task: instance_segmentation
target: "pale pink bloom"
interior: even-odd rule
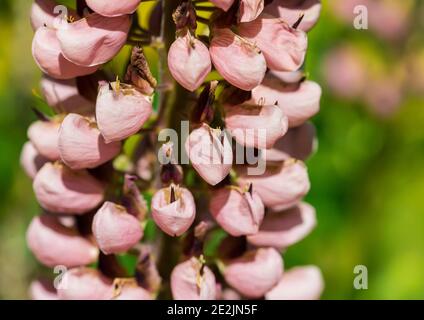
[[[266,148],[271,148],[277,140],[285,135],[288,129],[288,119],[280,108],[274,105],[253,105],[245,103],[247,104],[238,105],[234,106],[230,105],[225,105],[225,122],[226,128],[238,143],[247,147]]]
[[[48,105],[54,109],[58,113],[68,113],[73,112],[83,114],[93,113],[94,111],[95,104],[84,97],[79,93],[76,79],[62,80],[58,80],[44,75],[41,81],[41,91]]]
[[[264,0],[240,0],[239,6],[238,17],[238,22],[249,22],[254,20],[260,15],[264,8]]]
[[[235,0],[208,0],[212,3],[219,8],[225,11],[226,11],[233,5],[234,1]]]
[[[268,166],[266,172],[262,175],[248,175],[246,168],[239,170],[240,176],[239,174],[238,182],[241,187],[245,186],[249,183],[252,183],[256,191],[260,196],[265,206],[277,211],[286,209],[296,204],[306,195],[310,188],[310,184],[306,166],[303,162],[299,160],[289,159],[282,164],[277,166]]]
[[[269,70],[269,74],[270,74],[283,82],[287,84],[298,83],[305,77],[305,75],[304,71],[300,70],[294,71],[283,71]]]
[[[94,168],[114,158],[121,151],[121,142],[115,142],[106,144],[95,122],[78,114],[71,113],[65,117],[60,128],[58,145],[59,145],[60,156],[63,162],[69,167],[74,170],[88,168]]]
[[[98,66],[89,67],[83,66],[79,66],[69,61],[63,56],[61,47],[56,34],[56,30],[45,27],[39,27],[34,36],[32,44],[32,54],[36,63],[41,70],[42,71],[52,77],[58,79],[70,79],[78,76],[87,75],[95,72],[98,68]]]
[[[31,124],[27,132],[28,137],[31,142],[40,155],[52,161],[60,159],[58,144],[59,130],[60,126],[60,122],[55,120],[51,121],[43,121],[39,120]]]
[[[79,20],[68,24],[66,28],[61,28],[57,30],[57,38],[60,44],[64,57],[70,61],[78,65],[87,67],[92,66],[97,66],[105,63],[112,59],[119,51],[126,42],[127,36],[131,23],[130,16],[126,15],[115,17],[104,17],[98,14],[94,13]]]
[[[208,49],[201,41],[197,39],[188,32],[184,36],[178,37],[171,46],[168,53],[168,64],[169,70],[176,81],[185,88],[190,91],[194,91],[201,86],[206,77],[211,70],[211,61]]]
[[[110,17],[119,16],[127,14],[131,14],[136,11],[138,6],[142,0],[127,0],[123,1],[111,0],[86,0],[87,5],[94,11],[99,14],[103,16]]]
[[[269,14],[281,19],[291,25],[295,24],[301,15],[303,14],[304,16],[301,22],[297,28],[306,32],[313,28],[317,22],[319,18],[321,10],[321,0],[274,0],[273,2],[265,7],[264,12],[265,13]]]
[[[206,266],[202,265],[202,261],[194,257],[179,264],[174,268],[171,274],[171,289],[174,300],[216,300],[216,283],[214,273]]]
[[[315,209],[307,203],[301,203],[298,205],[285,211],[279,212],[269,212],[265,217],[258,232],[255,234],[247,237],[248,242],[258,247],[274,247],[278,249],[284,249],[304,239],[312,230],[316,225],[316,216]]]
[[[31,25],[35,32],[39,27],[46,26],[51,28],[54,27],[62,26],[67,23],[66,19],[72,17],[74,19],[78,17],[75,11],[67,7],[67,12],[63,12],[62,10],[57,10],[55,13],[55,8],[61,9],[56,1],[52,0],[36,0],[32,3],[30,15]]]
[[[83,267],[81,268],[76,268],[68,270],[64,275],[59,285],[58,291],[58,295],[61,300],[106,300],[111,299],[113,295],[112,280],[101,274],[98,270]]]
[[[268,300],[316,300],[320,298],[324,288],[324,281],[321,272],[319,268],[313,265],[309,266],[295,267],[285,272],[277,285],[264,296]]]
[[[192,131],[185,143],[185,149],[190,159],[192,166],[205,181],[211,185],[215,185],[222,181],[229,173],[232,167],[233,154],[232,151],[231,144],[226,134],[219,129],[213,129],[206,124],[202,124],[202,126]]]
[[[218,190],[213,191],[210,202],[209,209],[212,215],[224,230],[233,236],[237,236],[255,234],[258,230],[262,222],[264,215],[264,206],[260,197],[256,192],[254,187],[250,190],[245,190],[235,187],[225,187]]]
[[[261,248],[256,250],[246,252],[244,255],[235,259],[231,260],[225,264],[223,275],[227,283],[239,292],[244,296],[250,298],[259,298],[263,296],[272,288],[276,285],[283,275],[283,261],[279,252],[272,248]]]
[[[29,289],[29,297],[33,300],[58,300],[57,292],[53,285],[52,281],[51,281],[44,279],[39,279],[31,282]]]
[[[221,294],[220,295],[220,300],[240,300],[242,299],[239,293],[236,291],[230,288],[227,288],[223,289]]]
[[[294,71],[300,68],[304,61],[308,43],[306,34],[301,30],[294,29],[285,22],[280,19],[269,16],[264,14],[255,20],[247,23],[242,23],[238,26],[239,34],[257,45],[261,50],[265,58],[267,66],[271,69],[281,71]]]
[[[130,85],[117,82],[101,84],[96,104],[96,118],[98,127],[107,143],[115,141],[120,141],[138,132],[144,124],[149,118],[152,112],[152,105],[151,98],[142,94],[134,87]]]
[[[114,280],[114,293],[113,300],[152,300],[152,296],[150,292],[143,288],[138,285],[135,279],[118,278]]]
[[[39,153],[35,148],[33,144],[29,140],[24,145],[21,152],[20,158],[20,162],[21,166],[24,170],[28,177],[32,179],[34,178],[39,170],[48,160],[48,159],[39,154]]]
[[[261,153],[262,158],[267,161],[274,162],[279,162],[293,158],[298,159],[303,161],[309,158],[318,148],[318,142],[316,136],[316,131],[314,126],[311,122],[306,122],[300,126],[289,129],[285,135],[274,144],[273,148]]]
[[[69,268],[86,265],[93,263],[97,260],[98,254],[98,250],[90,241],[83,237],[74,229],[68,228],[59,223],[55,217],[46,215],[42,215],[33,218],[29,226],[27,233],[27,242],[28,246],[37,259],[39,261],[46,266],[51,267],[58,265],[63,265]]]
[[[135,217],[127,212],[126,208],[111,202],[106,201],[100,209],[96,213],[93,220],[92,227],[93,234],[99,247],[103,253],[107,254],[124,252],[131,248],[139,242],[143,235],[143,230],[141,226],[141,222]]]
[[[43,208],[54,213],[73,214],[82,214],[97,207],[103,201],[105,188],[103,184],[97,180],[85,170],[73,171],[61,164],[46,163],[37,174],[33,183],[33,187],[37,200]]]
[[[319,112],[322,91],[320,86],[316,83],[308,80],[297,84],[284,84],[278,79],[272,76],[267,76],[261,85],[252,90],[252,100],[256,103],[263,101],[267,104],[272,104],[277,103],[287,117],[289,122],[289,127],[299,126]]]
[[[241,89],[248,91],[259,85],[264,77],[266,70],[266,64],[264,56],[258,47],[253,43],[235,34],[228,28],[216,28],[213,32],[213,37],[210,46],[209,51],[214,65],[223,78],[233,85]]]
[[[152,199],[152,217],[161,230],[171,236],[179,236],[185,232],[192,224],[195,218],[196,210],[195,202],[192,194],[188,189],[171,184],[169,187],[161,189],[155,193]]]
[[[322,72],[328,86],[333,93],[340,97],[352,99],[361,96],[367,84],[367,65],[357,49],[351,46],[341,46],[330,51],[325,59],[323,63],[323,68]]]

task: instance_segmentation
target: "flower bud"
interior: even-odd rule
[[[252,42],[248,41],[237,35],[227,28],[216,28],[213,33],[213,37],[210,46],[209,51],[214,65],[223,78],[233,85],[243,90],[250,91],[261,83],[264,77],[267,68],[264,56],[256,45]]]
[[[152,106],[151,99],[138,91],[132,86],[118,82],[101,84],[96,104],[96,118],[98,126],[106,142],[120,141],[138,132],[151,115],[152,111]]]
[[[225,187],[213,192],[210,203],[209,209],[211,213],[221,227],[232,236],[237,236],[255,234],[258,230],[264,216],[264,206],[258,194],[249,185],[249,190],[242,190],[236,187]]]
[[[310,265],[310,266],[295,267],[285,272],[277,285],[264,296],[268,300],[318,300],[324,288],[324,281],[320,270],[318,267]]]
[[[51,281],[44,279],[39,279],[31,282],[29,289],[29,297],[33,300],[58,300],[58,298],[56,290],[53,286]]]
[[[291,26],[296,23],[300,16],[303,14],[304,16],[301,22],[297,28],[306,32],[307,32],[314,27],[318,20],[320,15],[321,9],[321,0],[274,0],[271,4],[267,5],[264,10],[264,13],[269,14],[275,17],[287,22]]]
[[[108,278],[101,274],[98,270],[83,267],[81,268],[77,268],[71,269],[64,274],[58,289],[58,295],[61,300],[107,300],[112,298],[113,294],[112,281]]]
[[[201,41],[197,39],[188,32],[184,36],[178,37],[171,46],[168,53],[168,62],[169,70],[176,81],[185,88],[190,91],[194,91],[201,86],[206,77],[211,70],[211,61],[208,49]]]
[[[106,17],[112,17],[125,15],[134,13],[142,0],[127,0],[123,1],[109,0],[86,0],[87,5],[94,11],[99,14]]]
[[[95,123],[80,115],[72,113],[66,116],[62,123],[59,133],[59,142],[58,142],[61,159],[67,166],[74,170],[89,168],[94,168],[114,158],[121,151],[121,142],[115,142],[106,144],[100,132]]]
[[[215,277],[212,271],[198,259],[194,257],[186,261],[177,265],[173,270],[171,274],[171,289],[174,300],[216,300],[216,284]]]
[[[219,129],[213,129],[206,124],[203,124],[202,126],[192,131],[185,144],[185,149],[189,157],[193,167],[204,180],[211,185],[215,185],[222,181],[229,173],[232,167],[233,154],[232,151],[231,144],[226,134]]]
[[[191,192],[187,189],[171,184],[171,185],[156,192],[152,199],[152,217],[161,230],[171,236],[179,236],[185,232],[192,224],[195,218],[196,210],[195,202]]]
[[[87,67],[100,65],[105,63],[112,59],[119,51],[125,43],[130,26],[130,16],[126,15],[115,17],[104,17],[98,14],[94,13],[79,20],[68,24],[66,28],[61,28],[57,30],[57,36],[63,56],[70,61],[78,65]]]
[[[212,3],[217,7],[225,11],[229,11],[227,10],[233,5],[234,1],[235,0],[208,0]]]
[[[91,264],[97,260],[98,250],[90,241],[79,235],[75,229],[68,228],[59,223],[55,217],[46,215],[42,215],[33,218],[27,232],[27,242],[30,249],[37,259],[39,261],[46,266],[51,267],[58,265],[63,265],[69,268]]]
[[[236,291],[230,288],[227,288],[223,289],[220,295],[219,301],[220,300],[240,300],[242,299],[239,293]]]
[[[242,256],[238,258],[229,261],[225,266],[223,273],[226,282],[244,296],[250,298],[260,298],[278,283],[282,276],[283,272],[283,261],[279,252],[272,248],[261,248],[256,250],[247,252]]]
[[[39,68],[46,74],[56,79],[69,79],[93,73],[99,68],[96,66],[92,67],[80,66],[67,60],[63,55],[61,47],[56,34],[56,30],[45,27],[39,27],[34,36],[32,44],[32,53],[35,61]]]
[[[281,71],[294,71],[300,68],[303,64],[307,48],[307,36],[303,31],[292,28],[285,22],[280,19],[266,15],[262,15],[254,21],[239,24],[238,28],[241,36],[254,43],[260,48],[265,58],[267,66],[271,69]]]
[[[283,83],[288,84],[298,83],[305,79],[305,72],[300,69],[301,70],[293,71],[283,71],[269,70],[269,74],[275,77],[283,82]]]
[[[293,158],[305,161],[309,156],[315,152],[318,147],[318,142],[316,138],[316,131],[314,126],[312,123],[306,122],[300,126],[289,129],[285,136],[277,141],[274,145],[272,149],[266,150],[266,152],[260,153],[263,159],[269,162],[281,162]]]
[[[271,76],[267,76],[261,85],[252,90],[252,99],[256,104],[263,100],[267,104],[272,104],[277,102],[279,107],[282,109],[284,114],[288,117],[289,127],[294,127],[300,125],[315,115],[319,111],[321,94],[322,92],[321,87],[316,83],[312,81],[304,81],[298,84],[284,84],[278,79]]]
[[[58,80],[44,75],[41,81],[41,91],[48,105],[54,109],[58,113],[70,113],[72,112],[82,114],[89,114],[94,112],[95,108],[95,104],[81,95],[78,90],[76,79],[62,80]]]
[[[24,145],[21,152],[20,158],[20,162],[21,166],[29,178],[34,179],[34,178],[41,167],[49,160],[42,156],[41,156],[30,141],[27,141]]]
[[[125,208],[114,203],[106,201],[103,205],[97,212],[94,217],[92,226],[92,230],[98,245],[102,252],[106,254],[125,252],[139,242],[143,235],[143,231],[139,220],[135,217],[129,214]]]
[[[238,143],[247,147],[265,148],[267,149],[272,147],[278,139],[285,135],[288,129],[288,120],[279,107],[274,105],[254,105],[245,104],[233,106],[227,105],[225,109],[226,113],[225,118],[226,127]]]
[[[239,8],[238,13],[238,22],[249,22],[254,20],[260,15],[264,8],[264,0],[240,0]]]
[[[61,24],[67,23],[66,19],[72,17],[77,19],[77,15],[74,10],[67,8],[67,12],[62,12],[61,9],[57,11],[54,9],[60,5],[56,1],[50,0],[36,0],[32,3],[30,15],[31,25],[35,32],[39,27],[45,26],[50,28],[57,27]]]
[[[30,125],[27,134],[31,142],[40,155],[52,161],[60,159],[58,144],[58,140],[60,124],[58,121],[43,121],[39,120]]]
[[[36,176],[33,183],[33,187],[37,200],[43,208],[54,213],[73,214],[82,214],[97,207],[103,201],[104,193],[104,186],[85,170],[77,171],[73,171],[61,164],[46,163],[41,169]]]
[[[279,249],[284,249],[300,241],[308,235],[316,225],[316,216],[315,209],[307,203],[301,203],[296,206],[285,211],[279,212],[270,212],[266,215],[260,228],[257,233],[247,237],[248,242],[258,247],[273,247]]]
[[[118,278],[114,280],[113,287],[114,287],[114,291],[113,300],[152,300],[151,294],[145,289],[139,286],[138,285],[135,279]]]
[[[246,169],[241,169],[238,181],[239,185],[242,187],[249,183],[253,184],[257,193],[258,193],[266,207],[269,207],[276,211],[283,210],[289,208],[297,203],[306,195],[310,188],[310,184],[307,169],[303,162],[293,159],[289,159],[282,164],[277,166],[269,166],[263,175],[248,175]]]

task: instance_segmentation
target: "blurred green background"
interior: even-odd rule
[[[320,22],[309,34],[309,50],[306,67],[309,77],[323,85],[323,95],[320,114],[312,121],[318,126],[319,150],[308,162],[312,189],[306,200],[316,207],[318,216],[318,227],[307,239],[288,249],[285,255],[286,267],[303,264],[315,264],[321,267],[327,284],[323,299],[424,299],[424,88],[412,89],[411,81],[424,81],[424,63],[415,62],[412,57],[418,52],[424,53],[422,1],[405,1],[410,16],[408,32],[396,39],[387,39],[372,30],[355,30],[352,25],[353,13],[350,20],[334,9],[336,0],[326,0]],[[39,212],[32,191],[31,182],[19,167],[20,148],[26,140],[26,128],[35,118],[30,108],[36,104],[32,89],[37,88],[40,75],[32,59],[31,52],[32,31],[28,19],[31,0],[1,0],[0,5],[0,264],[0,299],[22,299],[27,297],[27,287],[34,274],[37,264],[25,245],[25,230],[32,216]],[[345,44],[358,49],[367,72],[384,74],[388,81],[397,81],[401,96],[398,103],[381,112],[386,105],[385,97],[394,92],[389,83],[383,90],[380,107],[375,108],[359,95],[348,98],[340,96],[326,82],[326,60],[330,51]],[[354,275],[353,270],[356,265],[365,265],[368,269],[368,290],[355,290],[353,286]],[[361,80],[365,87],[372,87],[372,75]],[[413,73],[407,68],[411,65],[418,78],[411,80]],[[346,71],[341,63],[340,73]]]

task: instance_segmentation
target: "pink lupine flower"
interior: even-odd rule
[[[242,23],[238,26],[239,34],[257,45],[261,50],[265,58],[267,66],[271,69],[281,71],[294,71],[300,68],[304,61],[307,45],[307,35],[301,30],[294,29],[285,22],[280,19],[269,16],[265,14],[250,22]]]
[[[208,0],[212,3],[219,8],[225,11],[229,11],[227,10],[233,5],[234,1],[235,0]]]
[[[233,85],[241,89],[248,91],[259,85],[264,77],[266,70],[266,64],[264,56],[257,46],[253,43],[235,34],[228,28],[217,28],[213,30],[213,37],[210,46],[209,51],[214,65],[223,78]]]
[[[240,0],[239,6],[238,17],[238,22],[249,22],[254,20],[260,15],[264,8],[264,0]]]
[[[277,285],[265,295],[267,300],[314,300],[319,299],[324,287],[324,281],[320,269],[315,266],[303,266],[293,268],[285,272]]]
[[[247,175],[245,168],[241,169],[238,181],[239,185],[242,187],[249,183],[253,184],[257,193],[259,194],[265,206],[277,211],[289,208],[297,203],[306,195],[310,188],[310,184],[306,166],[303,162],[299,160],[289,159],[282,164],[277,166],[268,166],[266,172],[262,175]]]
[[[179,236],[185,232],[192,224],[195,218],[196,210],[194,199],[191,193],[188,189],[171,184],[169,187],[161,189],[155,193],[152,199],[152,217],[161,230],[171,236]]]
[[[138,285],[135,279],[131,278],[130,279],[124,278],[116,278],[113,283],[114,291],[113,300],[152,300],[152,296],[150,292],[143,288]]]
[[[103,16],[110,17],[120,16],[122,15],[131,14],[136,11],[137,8],[141,1],[142,0],[128,0],[124,1],[108,0],[86,0],[87,5],[94,11],[99,14]]]
[[[60,159],[58,144],[58,138],[59,134],[60,122],[55,120],[51,121],[42,121],[38,120],[29,126],[27,134],[29,139],[39,154],[48,159],[54,161]]]
[[[73,171],[61,164],[57,163],[46,163],[37,174],[33,183],[33,187],[37,200],[43,208],[54,213],[75,214],[82,214],[97,207],[103,201],[104,193],[104,185],[98,181],[85,170]]]
[[[308,235],[316,225],[316,216],[315,209],[307,203],[301,203],[298,205],[285,211],[279,212],[269,212],[265,217],[258,232],[254,235],[248,236],[248,242],[256,246],[267,247],[274,247],[278,249],[284,249],[300,241]]]
[[[319,18],[321,10],[321,0],[275,0],[264,8],[264,12],[271,15],[281,19],[291,25],[295,24],[301,15],[303,14],[304,16],[298,28],[303,31],[307,32],[313,28],[317,22]]]
[[[194,91],[201,86],[206,77],[211,70],[211,61],[208,49],[202,42],[191,35],[188,30],[185,35],[177,38],[170,47],[168,54],[168,65],[170,73],[179,84],[190,91]]]
[[[243,190],[236,187],[225,187],[213,192],[210,203],[209,210],[220,226],[227,232],[233,236],[237,236],[253,234],[257,233],[264,216],[264,206],[261,199],[252,186],[249,186],[248,190]]]
[[[238,143],[247,147],[266,148],[271,148],[279,138],[285,135],[288,129],[288,119],[280,108],[274,105],[258,105],[244,104],[235,106],[227,105],[225,109],[226,112],[225,119],[226,128]]]
[[[37,259],[43,264],[49,267],[53,267],[57,265],[63,265],[69,268],[86,265],[93,263],[97,260],[98,250],[90,241],[79,235],[75,229],[68,228],[59,223],[55,217],[46,215],[42,215],[33,218],[27,232],[27,242],[30,249]]]
[[[106,254],[125,252],[139,242],[143,235],[143,230],[140,221],[135,217],[128,213],[125,207],[106,201],[103,205],[97,212],[94,217],[92,225],[92,230],[98,245],[102,252]]]
[[[240,300],[242,299],[239,293],[236,291],[230,288],[226,288],[224,289],[223,289],[219,297],[220,300]]]
[[[171,289],[174,300],[216,300],[216,286],[215,277],[212,271],[197,258],[194,257],[177,265],[173,270],[171,274]]]
[[[298,84],[284,84],[278,79],[271,76],[267,76],[261,85],[252,90],[252,98],[255,103],[259,103],[261,101],[265,101],[266,104],[272,104],[276,102],[283,112],[288,118],[289,123],[289,127],[294,127],[300,125],[315,115],[319,110],[322,91],[320,86],[316,83],[312,81],[304,81]]]
[[[32,44],[32,52],[34,59],[41,71],[56,79],[69,79],[93,73],[98,69],[98,66],[89,67],[83,66],[79,66],[67,60],[62,53],[62,50],[56,34],[56,30],[44,26],[38,28],[34,36]]]
[[[283,71],[269,70],[269,74],[282,81],[283,83],[288,84],[292,84],[301,82],[305,75],[304,71],[300,70],[294,71],[288,72],[290,71]]]
[[[106,300],[111,299],[113,295],[112,280],[101,274],[98,270],[83,267],[81,268],[77,268],[71,269],[65,273],[59,285],[58,291],[58,295],[61,300]]]
[[[115,17],[104,17],[98,14],[94,13],[79,20],[68,24],[66,28],[61,28],[57,30],[57,36],[63,56],[70,61],[78,65],[87,67],[100,65],[105,63],[112,59],[119,51],[125,43],[130,26],[130,16],[126,15]]]
[[[29,289],[29,297],[33,300],[58,300],[57,292],[52,283],[52,281],[49,281],[45,279],[39,279],[31,282]]]
[[[58,80],[44,75],[41,81],[41,91],[48,105],[54,109],[58,113],[69,113],[73,112],[83,114],[88,114],[93,113],[95,104],[79,94],[76,79]]]
[[[55,8],[59,5],[56,1],[52,0],[36,0],[32,3],[30,15],[31,26],[35,32],[39,27],[45,26],[51,28],[59,26],[63,23],[63,24],[67,23],[66,19],[71,17],[78,18],[77,14],[74,10],[67,8],[67,14],[64,12],[55,12]]]
[[[225,265],[223,273],[225,279],[228,284],[243,295],[249,298],[259,298],[263,296],[279,282],[283,274],[283,261],[279,252],[272,248],[261,248],[253,251],[249,251],[240,257],[229,261]]]
[[[366,73],[367,66],[359,51],[355,48],[350,46],[343,46],[336,48],[329,52],[323,63],[323,73],[327,86],[332,90],[334,94],[340,97],[352,99],[362,95],[367,83],[367,71]]]
[[[318,147],[318,143],[316,137],[316,131],[314,126],[312,123],[306,122],[300,126],[289,129],[285,136],[280,139],[274,144],[273,148],[267,150],[261,154],[266,161],[273,162],[278,162],[287,160],[293,158],[304,161],[310,157],[315,152]]]
[[[151,98],[142,94],[134,87],[130,85],[117,82],[101,84],[96,104],[96,118],[98,126],[107,144],[114,141],[120,141],[138,132],[151,115],[152,111],[152,105]]]
[[[97,127],[95,122],[80,115],[71,113],[66,116],[61,125],[59,133],[59,139],[58,143],[61,159],[67,166],[74,170],[89,168],[94,168],[114,158],[120,152],[121,146],[121,142],[114,142],[106,144],[102,135]]]
[[[35,177],[37,173],[46,162],[48,162],[48,159],[39,154],[39,153],[35,148],[33,144],[29,141],[24,144],[21,153],[20,158],[20,162],[21,166],[24,170],[28,177],[32,179]]]
[[[232,163],[233,155],[231,145],[226,134],[219,129],[213,129],[206,124],[202,124],[202,126],[192,131],[185,144],[185,149],[191,161],[193,167],[202,178],[208,183],[212,185],[215,185],[222,181],[229,173],[232,167]]]

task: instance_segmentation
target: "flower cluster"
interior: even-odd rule
[[[54,116],[47,116],[36,110],[39,119],[28,128],[28,141],[22,150],[21,164],[33,182],[34,193],[43,213],[32,220],[27,233],[28,246],[39,262],[49,268],[64,267],[68,270],[55,286],[43,278],[33,282],[29,291],[34,299],[153,299],[171,296],[175,299],[318,299],[323,289],[321,270],[314,266],[303,266],[284,271],[281,252],[304,238],[316,225],[315,208],[301,200],[311,188],[305,161],[316,149],[315,128],[307,121],[319,111],[321,87],[305,77],[304,64],[307,47],[307,33],[318,20],[321,6],[319,0],[248,0],[160,1],[155,6],[156,18],[161,21],[159,30],[142,29],[138,23],[138,14],[144,8],[141,0],[95,0],[77,1],[77,8],[58,18],[55,14],[56,3],[52,0],[34,0],[30,20],[35,31],[32,48],[33,58],[43,73],[41,88],[44,99],[54,112]],[[110,71],[108,62],[116,57],[123,47],[135,43],[150,46],[159,53],[159,61],[166,52],[156,81],[142,46],[133,46],[122,81]],[[190,116],[191,132],[182,145],[191,165],[182,165],[176,142],[161,143],[156,132]],[[251,175],[251,162],[233,160],[243,154],[252,153],[265,164],[264,174]],[[117,256],[135,255],[138,261],[130,273],[121,266]],[[145,240],[145,229],[149,222],[157,225],[159,237]],[[168,27],[175,31],[176,39],[166,39]],[[219,233],[222,239],[215,250],[209,249],[215,241]],[[130,156],[126,150],[135,140],[136,146]],[[207,20],[198,15],[201,11],[210,13]]]

